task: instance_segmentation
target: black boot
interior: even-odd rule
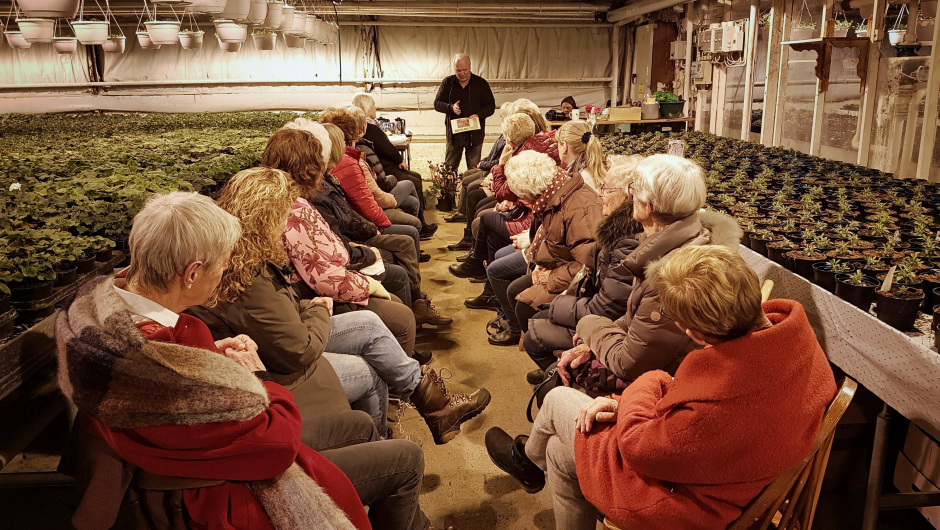
[[[475,297],[466,299],[464,304],[468,309],[498,310],[500,306],[498,299],[494,296],[486,295],[485,293]]]
[[[466,262],[450,265],[449,268],[450,273],[459,278],[466,278],[482,280],[486,280],[486,271],[482,259],[471,256]]]
[[[472,234],[472,230],[465,228],[463,238],[457,243],[448,245],[447,249],[451,251],[465,251],[472,250],[475,242]]]
[[[435,223],[431,223],[427,224],[424,224],[419,232],[420,238],[423,241],[429,240],[436,232],[438,229],[438,225]]]
[[[511,329],[506,330],[488,337],[488,342],[493,345],[502,346],[518,346],[522,335],[520,331],[515,331]]]
[[[542,490],[545,484],[545,474],[525,453],[525,446],[528,436],[519,435],[514,439],[501,429],[496,426],[487,431],[485,438],[485,444],[488,454],[495,465],[518,481],[526,492],[532,494],[537,493]]]
[[[459,211],[445,218],[445,222],[450,223],[459,223],[457,222],[463,223],[467,221],[467,216]]]

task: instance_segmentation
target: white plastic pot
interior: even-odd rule
[[[215,14],[220,13],[225,10],[227,0],[190,0],[190,4],[185,7],[185,12]]]
[[[933,36],[934,32],[935,20],[931,19],[932,20],[918,20],[916,32],[916,39],[921,42],[932,42],[934,37]]]
[[[267,14],[268,6],[267,0],[250,0],[250,8],[247,17],[248,22],[254,25],[260,24],[264,22]]]
[[[74,21],[70,23],[79,42],[84,45],[99,45],[103,44],[107,41],[109,33],[109,23],[105,21]]]
[[[217,19],[226,19],[234,21],[242,21],[246,19],[249,13],[251,5],[251,0],[228,0],[225,9],[218,15]]]
[[[31,18],[29,19],[17,19],[16,22],[23,37],[27,42],[34,43],[47,43],[52,42],[54,34],[54,20],[46,19]]]
[[[317,40],[319,27],[318,23],[319,19],[316,15],[312,14],[307,14],[306,16],[304,29],[303,34],[308,40]]]
[[[73,54],[77,49],[78,40],[74,37],[54,37],[53,42],[53,47],[58,54]]]
[[[102,45],[104,51],[108,53],[124,53],[126,45],[126,39],[123,35],[118,37],[109,37],[107,41]]]
[[[816,28],[806,27],[801,27],[797,28],[791,28],[789,40],[794,41],[812,39]]]
[[[27,17],[36,18],[49,18],[53,19],[60,18],[73,18],[78,14],[80,0],[18,0],[17,3],[22,11]]]
[[[230,52],[232,53],[240,51],[242,44],[241,42],[224,42],[220,40],[219,43],[220,48],[225,52]]]
[[[856,35],[857,37],[866,38],[868,37],[868,31],[867,27],[865,28],[857,28],[856,31]]]
[[[147,31],[137,31],[136,33],[141,49],[150,50],[160,49],[161,46],[153,43]]]
[[[27,49],[31,47],[32,43],[27,42],[20,31],[5,31],[4,34],[8,42],[12,48],[17,49]]]
[[[202,31],[198,31],[194,32],[179,32],[179,42],[183,49],[194,50],[199,49],[203,46],[204,32]]]
[[[849,28],[836,28],[835,27],[833,36],[838,38],[847,37],[847,33]]]
[[[162,4],[170,5],[181,4],[185,0],[151,0],[151,3],[159,5],[164,5]]]
[[[296,35],[285,34],[285,39],[287,47],[293,49],[304,48],[306,42],[306,38]]]
[[[287,31],[291,34],[296,35],[300,35],[304,34],[306,27],[307,14],[303,11],[299,11],[295,10],[293,15],[293,19],[291,28]]]
[[[255,47],[259,50],[270,51],[275,49],[277,35],[273,33],[269,34],[253,34],[252,37]]]
[[[278,29],[284,31],[290,30],[292,27],[295,11],[294,6],[284,5],[282,9],[281,16],[281,20]]]
[[[269,29],[278,29],[282,22],[284,5],[277,1],[269,1],[267,4],[267,12],[264,20],[260,25],[261,27]]]
[[[248,33],[247,25],[237,23],[231,20],[216,20],[215,23],[216,31],[218,38],[221,42],[232,43],[242,43],[247,39]]]
[[[178,43],[180,26],[180,22],[174,21],[149,21],[145,23],[149,37],[153,43],[159,45],[174,45]]]
[[[897,46],[903,42],[907,32],[907,30],[889,30],[888,35],[889,41],[892,46]]]

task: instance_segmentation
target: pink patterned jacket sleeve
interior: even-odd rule
[[[303,198],[298,198],[292,206],[283,237],[286,249],[295,269],[303,281],[322,296],[331,298],[335,301],[366,305],[369,297],[369,283],[366,277],[357,272],[345,269],[349,262],[349,256],[343,244],[331,230],[328,224],[311,204]]]

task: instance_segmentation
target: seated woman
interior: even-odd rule
[[[420,174],[409,169],[408,163],[402,156],[400,151],[393,145],[384,131],[380,128],[376,119],[376,104],[372,96],[361,91],[353,97],[352,104],[363,110],[367,118],[367,128],[363,138],[372,143],[372,148],[383,169],[384,173],[398,182],[406,180],[412,182],[417,192],[417,196],[420,202],[420,209],[418,217],[422,224],[421,238],[428,238],[436,232],[438,227],[437,223],[426,223],[423,216],[426,209],[423,186],[423,180]]]
[[[559,128],[555,137],[557,141],[559,158],[562,165],[570,174],[579,173],[584,181],[594,191],[599,193],[605,181],[607,171],[604,164],[604,155],[600,142],[591,131],[591,126],[586,122],[582,121],[566,122]]]
[[[278,269],[289,259],[281,239],[287,228],[307,221],[294,215],[299,204],[307,202],[296,198],[299,192],[296,185],[284,171],[260,167],[239,172],[226,185],[219,199],[219,206],[240,218],[245,235],[233,253],[232,266],[220,283],[218,307],[207,309],[214,317],[220,328],[251,335],[261,346],[262,357],[272,365],[286,365],[303,373],[311,356],[309,350],[300,355],[296,346],[315,343],[317,350],[336,368],[351,403],[364,401],[380,432],[386,435],[387,393],[382,392],[380,400],[370,397],[372,388],[387,385],[391,392],[412,403],[427,423],[437,444],[447,443],[459,433],[462,422],[478,415],[489,403],[490,395],[484,388],[467,395],[451,395],[435,371],[409,358],[377,316],[368,310],[329,317],[331,302],[327,300],[324,308],[318,307],[323,299],[299,300]],[[363,364],[379,375],[378,383],[363,372]]]
[[[631,292],[633,277],[629,271],[623,270],[617,271],[616,266],[636,248],[643,226],[633,218],[633,205],[629,190],[636,165],[643,157],[632,155],[612,166],[600,191],[603,219],[596,229],[597,249],[592,266],[587,270],[576,295],[560,294],[550,303],[548,309],[537,314],[531,319],[523,340],[524,348],[539,367],[526,377],[531,384],[539,384],[543,379],[543,371],[558,360],[553,352],[569,350],[573,344],[577,322],[586,315],[598,315],[613,319],[621,318],[626,312],[626,304]],[[563,136],[565,124],[559,134]]]
[[[180,312],[205,301],[215,290],[228,265],[229,254],[241,235],[238,220],[217,207],[209,198],[193,193],[178,192],[153,197],[135,217],[130,237],[131,262],[124,279],[100,277],[83,286],[57,319],[59,383],[64,394],[78,407],[81,430],[104,440],[121,459],[152,474],[227,481],[217,485],[185,490],[183,498],[189,525],[214,530],[257,528],[321,527],[370,529],[370,525],[354,486],[332,462],[301,442],[301,416],[291,391],[272,381],[248,337],[231,337],[215,342],[203,321]],[[89,489],[80,509],[117,513],[128,483],[123,475]],[[349,447],[364,459],[374,453]],[[106,469],[95,469],[93,480],[110,472]]]
[[[597,194],[586,185],[579,174],[571,176],[556,165],[548,155],[527,151],[513,157],[506,165],[506,178],[511,190],[523,200],[532,204],[533,225],[530,229],[531,243],[522,251],[502,259],[511,259],[514,255],[525,261],[527,273],[507,285],[497,280],[493,285],[508,325],[506,329],[489,337],[489,343],[496,345],[518,345],[522,332],[527,331],[529,319],[566,289],[579,271],[593,261],[595,246],[595,227],[601,222],[601,202]]]
[[[694,342],[675,327],[670,319],[662,314],[658,288],[653,272],[670,258],[672,253],[682,247],[700,245],[724,245],[737,252],[742,231],[736,222],[726,215],[700,209],[704,206],[707,192],[703,170],[695,162],[671,155],[659,154],[647,158],[636,166],[632,188],[634,217],[644,227],[638,246],[611,271],[616,274],[632,274],[634,281],[624,316],[616,320],[600,315],[586,315],[577,324],[578,345],[562,354],[557,366],[563,380],[568,381],[567,366],[576,367],[587,362],[593,363],[588,373],[604,369],[612,375],[605,379],[608,388],[589,388],[593,393],[617,392],[645,372],[656,369],[674,374],[685,354],[694,349]],[[578,380],[581,387],[589,387]]]
[[[833,374],[800,303],[781,299],[762,303],[758,277],[734,251],[721,246],[691,246],[680,249],[654,273],[659,287],[662,314],[701,349],[690,352],[673,377],[659,369],[643,374],[618,397],[592,399],[575,390],[562,387],[549,391],[529,435],[512,438],[497,427],[486,433],[486,447],[495,464],[521,482],[530,494],[542,490],[548,473],[557,529],[594,530],[599,510],[621,529],[725,529],[768,484],[808,454],[828,405],[837,391]]]

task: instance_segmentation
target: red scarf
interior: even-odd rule
[[[548,187],[535,202],[532,208],[532,215],[539,218],[561,188],[570,180],[570,176],[562,168],[557,168],[555,176],[551,183]],[[526,250],[526,258],[529,263],[533,262],[539,247],[546,237],[546,231],[542,229],[545,227],[540,225],[533,240],[530,245]]]

